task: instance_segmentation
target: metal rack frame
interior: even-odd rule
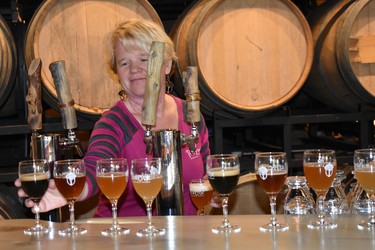
[[[359,143],[358,148],[363,148],[368,147],[374,143],[374,127],[373,122],[375,118],[375,112],[358,112],[356,113],[342,113],[322,114],[300,115],[279,115],[254,118],[226,119],[221,119],[214,115],[213,121],[214,129],[214,143],[213,147],[214,153],[222,153],[224,149],[224,137],[223,135],[224,129],[231,128],[269,126],[282,126],[282,134],[280,135],[283,141],[282,150],[286,152],[290,163],[291,168],[296,168],[301,166],[301,160],[293,159],[292,150],[292,125],[301,124],[320,124],[329,123],[352,122],[359,122]],[[342,160],[347,162],[348,158]]]

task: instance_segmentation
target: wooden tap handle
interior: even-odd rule
[[[195,66],[188,66],[185,72],[183,72],[183,84],[185,92],[187,107],[187,121],[191,123],[199,123],[200,121],[200,97],[198,83],[198,68]]]
[[[30,64],[28,70],[28,76],[29,82],[28,89],[28,93],[26,97],[26,101],[28,108],[28,114],[27,118],[30,129],[34,131],[42,129],[42,92],[41,75],[41,71],[42,63],[40,58],[34,58]]]
[[[153,40],[149,54],[148,61],[148,68],[146,86],[144,100],[142,108],[142,125],[156,126],[156,114],[158,98],[160,90],[160,83],[161,69],[163,64],[164,56],[164,52],[165,46],[164,42],[154,41]]]
[[[58,95],[58,103],[60,110],[64,129],[73,129],[77,127],[77,123],[76,114],[74,106],[74,101],[71,94],[70,85],[66,75],[65,62],[63,61],[54,61],[49,66],[54,82],[55,87]]]

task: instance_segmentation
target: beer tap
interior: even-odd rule
[[[188,144],[191,153],[194,154],[196,153],[196,147],[195,145],[199,137],[197,125],[199,125],[200,121],[200,95],[198,85],[198,70],[196,66],[188,66],[183,74],[183,85],[184,87],[187,106],[187,120],[192,126],[190,135],[182,135],[182,144]]]
[[[76,137],[74,130],[77,126],[76,113],[74,107],[74,101],[72,97],[69,83],[66,74],[65,61],[56,61],[49,64],[49,68],[51,72],[52,76],[54,80],[54,84],[58,95],[58,105],[60,109],[62,120],[63,126],[68,132],[67,138],[60,138],[60,146],[64,149],[73,148],[79,157],[83,157],[84,154],[79,140]]]
[[[164,57],[164,52],[165,46],[163,42],[153,41],[151,47],[149,54],[148,61],[147,79],[146,84],[145,95],[143,104],[142,109],[142,124],[146,126],[144,138],[144,142],[146,143],[146,153],[150,155],[153,151],[153,143],[151,127],[156,125],[156,115],[157,103],[159,95],[160,88],[160,84],[161,68],[163,63]]]

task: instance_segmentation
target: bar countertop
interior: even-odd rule
[[[307,228],[307,223],[311,216],[305,216],[300,217],[277,215],[279,222],[289,224],[289,230],[285,232],[259,232],[259,226],[269,222],[270,215],[229,215],[230,222],[241,227],[241,233],[223,234],[213,234],[210,228],[220,225],[223,216],[217,215],[209,216],[156,216],[152,218],[155,225],[166,229],[166,235],[150,238],[144,238],[136,236],[136,231],[146,226],[147,217],[134,217],[118,218],[121,224],[131,229],[130,234],[114,237],[102,236],[100,232],[111,225],[111,219],[90,219],[77,221],[78,224],[88,230],[87,234],[71,237],[63,237],[58,234],[58,230],[68,225],[68,223],[54,223],[42,221],[43,225],[48,225],[53,229],[50,233],[40,236],[30,236],[23,233],[24,229],[33,225],[35,221],[31,219],[22,219],[0,220],[0,250],[14,249],[119,249],[203,249],[207,250],[212,249],[301,249],[305,250],[312,249],[348,249],[352,250],[361,249],[375,249],[375,230],[359,230],[356,224],[368,218],[366,216],[341,215],[334,219],[338,225],[337,229],[313,230]]]

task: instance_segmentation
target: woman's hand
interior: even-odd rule
[[[221,208],[222,206],[222,201],[220,197],[218,192],[214,191],[213,194],[210,204],[211,207],[216,208]]]
[[[50,179],[49,182],[48,188],[46,192],[40,202],[40,212],[46,212],[63,206],[67,204],[67,202],[65,198],[61,195],[57,188],[53,179]],[[34,208],[34,202],[30,199],[29,198],[25,200],[25,205],[30,208]],[[21,197],[27,197],[27,196],[24,191],[20,188],[18,191],[18,196]],[[21,187],[21,182],[19,178],[17,179],[16,179],[14,183],[16,187]]]

